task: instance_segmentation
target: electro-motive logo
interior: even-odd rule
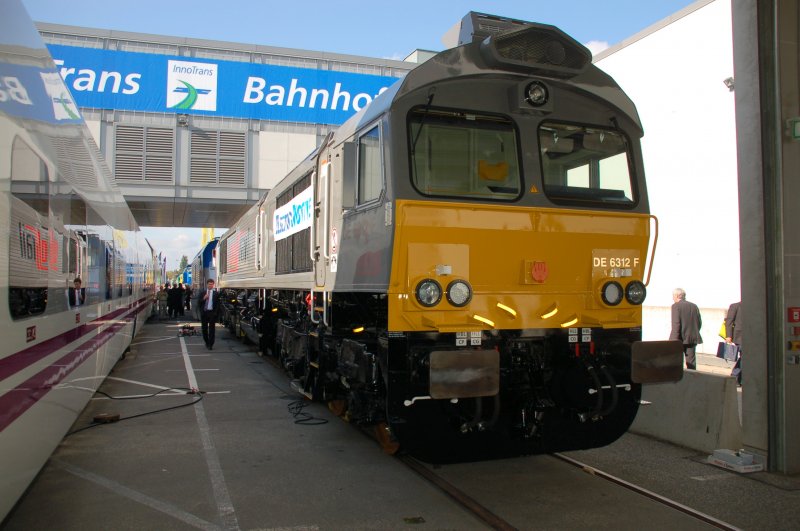
[[[193,110],[216,111],[217,80],[218,64],[169,60],[167,78],[167,107],[172,110],[180,111],[185,110]]]

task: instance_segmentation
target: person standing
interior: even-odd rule
[[[219,307],[219,294],[214,290],[215,282],[212,278],[207,281],[207,288],[201,292],[198,298],[198,302],[201,310],[201,322],[202,334],[208,349],[212,351],[215,340],[215,328]]]
[[[736,376],[737,384],[741,386],[742,379],[741,372],[741,362],[742,324],[741,301],[731,304],[728,310],[725,321],[726,329],[726,336],[725,341],[729,344],[735,344],[738,348],[736,363],[732,370],[731,376]]]
[[[73,282],[73,287],[68,289],[68,302],[70,307],[74,307],[83,306],[85,303],[85,288],[82,288],[82,282],[80,278],[76,277]]]
[[[185,289],[183,283],[178,283],[175,298],[176,296],[176,302],[175,300],[177,311],[178,316],[184,316],[185,314],[184,310],[185,306]]]
[[[157,295],[158,309],[158,313],[159,319],[163,319],[166,317],[167,313],[168,298],[167,287],[166,285],[162,286]]]
[[[703,342],[700,332],[702,325],[701,315],[698,306],[686,300],[686,294],[684,290],[680,288],[676,288],[673,292],[673,304],[671,308],[671,312],[672,328],[669,340],[678,340],[682,342],[683,346],[683,351],[685,356],[686,368],[690,370],[696,370],[696,345]]]
[[[180,300],[181,294],[178,290],[177,284],[174,282],[168,290],[168,305],[169,315],[170,319],[175,318],[178,316],[179,311],[178,307],[181,301]]]
[[[185,294],[185,310],[190,311],[191,309],[191,300],[192,290],[190,286],[191,285],[186,284],[185,286],[184,284],[185,291],[184,296]]]

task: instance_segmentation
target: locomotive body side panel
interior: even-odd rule
[[[394,228],[393,176],[389,162],[391,141],[389,137],[388,116],[383,117],[364,125],[343,143],[333,147],[332,154],[334,176],[332,182],[331,200],[332,224],[328,240],[330,255],[336,255],[336,273],[331,273],[335,280],[332,286],[333,291],[346,292],[386,293],[392,261],[391,250]],[[331,246],[336,243],[336,252]]]

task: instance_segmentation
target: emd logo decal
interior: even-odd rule
[[[218,64],[169,60],[167,78],[167,108],[174,110],[193,110],[216,111],[217,95],[217,82]]]

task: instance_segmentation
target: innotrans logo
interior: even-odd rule
[[[217,79],[218,68],[217,64],[168,60],[167,89],[167,108],[174,110],[193,110],[216,111]]]
[[[56,121],[65,120],[78,120],[81,118],[77,107],[69,92],[65,86],[61,77],[57,72],[42,72],[40,73],[46,93],[50,97],[53,108],[53,115]]]

